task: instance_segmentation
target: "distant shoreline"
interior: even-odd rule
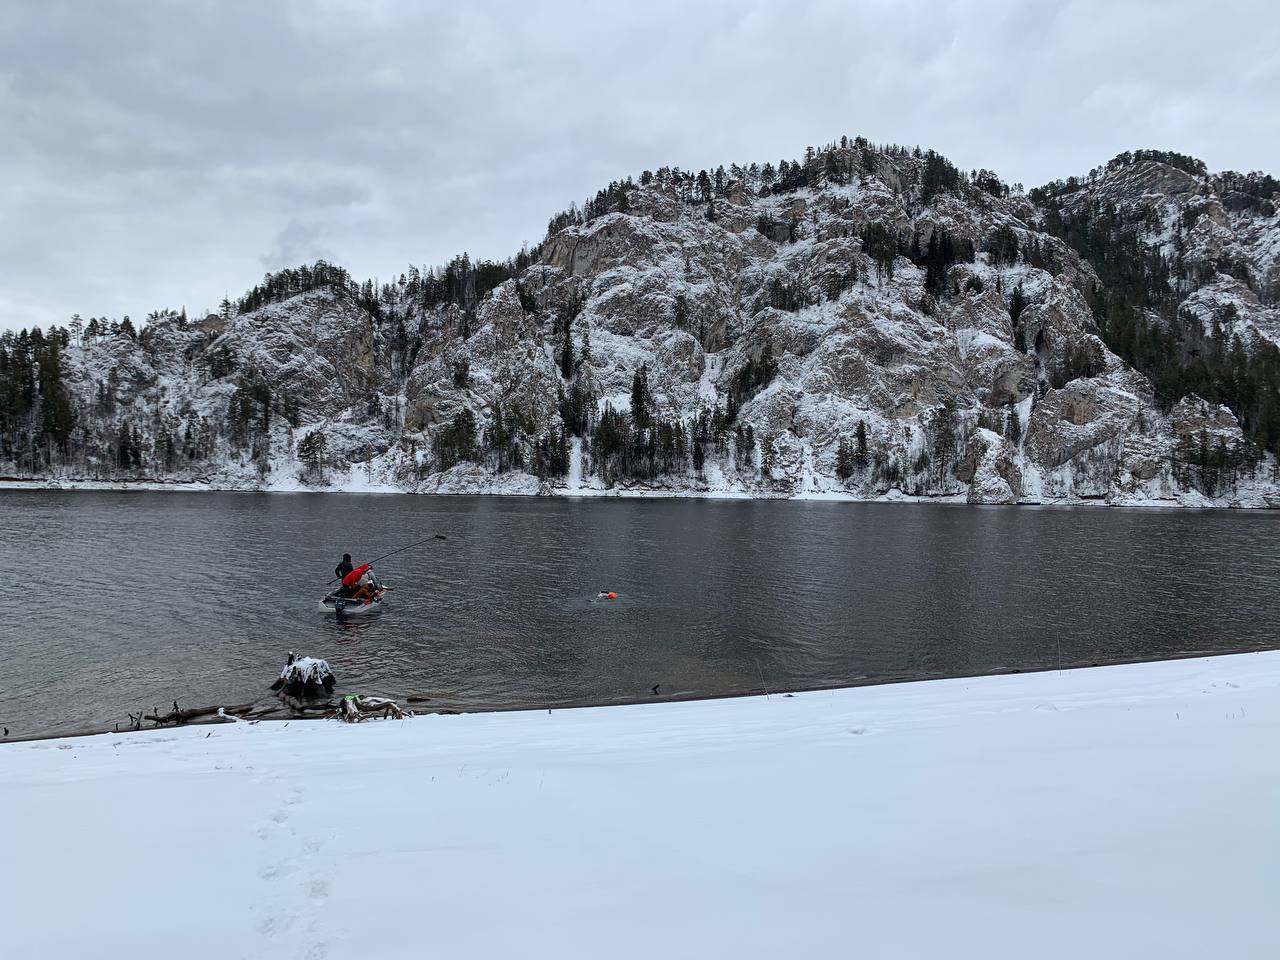
[[[475,496],[533,498],[542,497],[575,498],[735,500],[870,503],[949,504],[953,505],[1033,507],[1054,506],[1177,509],[1232,509],[1265,510],[1280,509],[1280,499],[1274,504],[1217,498],[1211,500],[1195,493],[1180,499],[1118,499],[1111,502],[1104,497],[1040,499],[1024,498],[1012,503],[969,502],[964,494],[914,495],[895,489],[871,497],[835,491],[819,491],[795,493],[771,493],[728,490],[669,489],[635,488],[547,487],[527,492],[510,489],[441,489],[409,490],[388,485],[340,486],[317,487],[227,484],[219,481],[170,479],[110,480],[83,478],[25,478],[0,476],[0,492],[22,490],[96,492],[187,492],[301,494],[367,494],[425,496]]]

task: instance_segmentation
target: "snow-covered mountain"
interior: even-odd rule
[[[230,488],[387,488],[421,492],[587,493],[647,492],[760,496],[953,497],[979,503],[1074,501],[1280,506],[1275,454],[1280,432],[1280,186],[1263,175],[1208,174],[1190,158],[1151,152],[1123,155],[1088,175],[1023,193],[985,171],[963,174],[937,154],[842,139],[803,159],[690,174],[669,168],[611,185],[582,207],[553,218],[543,244],[502,265],[457,259],[443,270],[410,270],[390,284],[355,283],[326,263],[273,275],[234,305],[196,322],[170,311],[155,314],[139,333],[97,320],[5,343],[0,380],[7,390],[0,468],[12,476],[59,480],[183,480]]]

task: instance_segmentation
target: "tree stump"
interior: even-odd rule
[[[306,656],[298,657],[291,651],[286,664],[281,670],[277,679],[271,686],[272,690],[290,697],[301,698],[313,698],[330,695],[334,687],[335,678],[328,662],[324,659]]]

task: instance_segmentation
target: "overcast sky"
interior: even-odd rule
[[[1213,169],[1280,169],[1280,14],[1269,2],[878,2],[589,3],[259,2],[108,3],[7,0],[0,8],[0,328],[64,322],[72,314],[139,318],[164,305],[202,311],[256,283],[264,271],[323,257],[348,266],[356,277],[396,275],[408,265],[442,263],[458,252],[498,259],[542,238],[548,217],[614,179],[666,164],[690,168],[792,157],[843,134],[934,147],[966,169],[984,165],[1028,186],[1086,170],[1127,148],[1156,147],[1197,154]]]

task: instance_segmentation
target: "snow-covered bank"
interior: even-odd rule
[[[441,954],[463,956],[684,956],[1273,957],[1280,948],[1272,901],[1280,883],[1280,652],[1041,674],[929,682],[764,698],[523,713],[438,716],[349,727],[332,723],[244,724],[0,746],[0,820],[6,834],[0,920],[13,956],[192,957],[309,956]]]

